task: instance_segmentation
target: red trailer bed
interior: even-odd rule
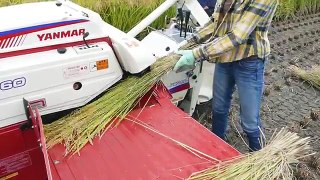
[[[94,140],[93,145],[87,144],[80,152],[80,156],[76,155],[64,157],[65,150],[63,145],[57,145],[46,152],[43,145],[42,154],[37,139],[44,144],[44,136],[41,128],[30,129],[22,132],[20,129],[21,123],[8,128],[0,129],[0,145],[5,148],[0,151],[0,179],[44,179],[46,173],[55,180],[70,180],[75,179],[79,180],[134,179],[184,179],[188,177],[193,173],[212,166],[216,161],[202,155],[197,155],[180,146],[169,137],[200,151],[212,157],[224,161],[240,154],[239,152],[227,144],[171,103],[169,93],[160,85],[153,90],[152,99],[148,95],[140,102],[140,106],[134,109],[128,116],[131,120],[136,119],[137,123],[127,120],[123,121],[119,126],[108,131],[100,138]],[[39,127],[42,127],[41,119],[39,115],[35,118],[32,123],[37,124],[36,119],[39,121]],[[138,123],[144,123],[151,128],[147,128]],[[17,162],[14,161],[19,157],[24,158]],[[149,129],[158,130],[157,133]]]
[[[93,145],[88,145],[81,150],[80,156],[76,155],[65,158],[63,156],[65,150],[63,146],[59,145],[49,150],[49,154],[52,165],[53,175],[54,179],[77,179],[86,180],[93,179],[97,180],[108,179],[168,179],[185,179],[193,173],[213,165],[214,161],[203,156],[199,157],[185,149],[171,140],[140,125],[131,121],[125,120],[116,128],[109,131],[100,139],[96,139]],[[138,117],[138,121],[141,121],[149,126],[170,137],[194,148],[204,153],[220,160],[228,159],[240,153],[227,144],[171,103],[167,92],[159,87],[156,94],[145,108],[137,108],[129,114],[129,117]]]

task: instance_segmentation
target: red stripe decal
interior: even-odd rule
[[[17,46],[20,46],[21,44],[21,42],[24,36],[22,34],[20,37],[19,35],[19,40]]]
[[[14,48],[16,46],[18,41],[19,41],[20,36],[18,36],[15,41],[13,45]]]
[[[13,38],[9,38],[6,43],[5,48],[8,48],[9,45],[12,39]]]
[[[21,46],[22,45],[23,45],[24,42],[27,36],[28,35],[24,35],[22,38]]]
[[[49,29],[51,29],[59,27],[71,25],[85,22],[87,22],[90,20],[84,20],[80,21],[71,22],[64,24],[60,24],[52,26],[47,27],[47,26],[39,28],[26,31],[15,33],[7,35],[4,35],[0,37],[0,40],[7,38],[9,38],[17,36],[29,34],[35,32],[41,31]]]
[[[2,47],[1,45],[1,49],[3,49],[8,39],[5,39],[3,42]]]
[[[17,37],[13,37],[15,38],[12,38],[12,40],[9,46],[9,47],[13,47],[12,46],[15,41]]]
[[[171,94],[185,90],[190,88],[190,84],[188,83],[184,83],[186,84],[182,84],[173,88],[169,89],[169,91]]]
[[[48,46],[34,48],[22,50],[14,51],[10,52],[0,53],[0,59],[5,58],[17,56],[24,55],[41,52],[53,50],[61,48],[65,48],[75,46],[84,45],[84,42],[82,41],[79,41],[75,42],[68,43],[62,44],[60,44]],[[88,43],[107,42],[111,47],[111,41],[109,37],[102,37],[104,38],[99,38],[95,39],[87,40],[87,44]]]

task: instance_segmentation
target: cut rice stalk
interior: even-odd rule
[[[131,117],[129,116],[125,118],[125,119],[134,123],[139,126],[143,127],[148,130],[173,142],[185,149],[196,156],[202,159],[206,159],[207,161],[212,163],[215,162],[221,162],[221,160],[215,158],[196,149],[175,139],[164,134],[158,130],[141,121],[135,117]]]
[[[295,133],[290,132],[286,129],[282,128],[278,133],[273,135],[269,143],[262,150],[252,153],[241,155],[231,160],[219,163],[213,167],[197,173],[193,174],[189,179],[194,180],[206,180],[213,179],[226,180],[230,179],[253,180],[286,179],[289,180],[293,179],[293,171],[290,165],[298,163],[301,158],[311,155],[309,152],[311,149],[309,145],[309,138],[301,138]]]
[[[294,75],[304,80],[316,88],[320,90],[320,66],[315,66],[309,70],[307,71],[300,68],[296,66],[290,66],[290,68],[289,68]]]

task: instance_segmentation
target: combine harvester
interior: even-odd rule
[[[198,100],[203,74],[199,66],[193,71],[177,73],[171,72],[163,77],[164,86],[158,86],[154,88],[155,95],[152,99],[139,104],[148,104],[144,108],[136,107],[128,116],[133,117],[139,116],[139,120],[149,125],[165,135],[204,153],[196,155],[160,134],[128,121],[124,121],[116,128],[109,131],[100,139],[95,139],[92,145],[85,146],[80,152],[81,156],[76,155],[64,157],[65,149],[62,144],[47,150],[41,116],[54,115],[63,111],[83,106],[94,99],[121,79],[124,73],[141,74],[159,57],[177,50],[180,36],[176,34],[165,34],[161,31],[154,31],[141,41],[133,38],[170,7],[178,3],[189,9],[193,17],[202,27],[209,19],[196,0],[187,0],[183,3],[176,0],[168,0],[128,33],[123,32],[103,21],[98,14],[68,1],[56,1],[36,3],[32,3],[0,8],[0,155],[0,179],[21,179],[26,180],[63,179],[67,180],[76,179],[183,179],[188,177],[193,173],[218,163],[207,156],[222,160],[228,159],[240,153],[217,137],[190,117],[193,112]]]

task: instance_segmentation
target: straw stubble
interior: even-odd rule
[[[279,179],[290,180],[294,178],[293,172],[292,165],[297,164],[301,158],[311,155],[310,151],[311,149],[309,145],[309,138],[301,138],[295,133],[290,132],[284,128],[279,131],[280,132],[274,134],[271,138],[268,144],[262,150],[249,154],[241,155],[231,160],[222,162],[210,168],[200,172],[195,173],[188,178],[191,180],[212,180],[210,179],[229,180],[237,179],[246,180],[260,180]]]
[[[290,66],[289,69],[293,74],[294,75],[302,79],[307,82],[311,85],[320,90],[320,66],[315,66],[308,70],[307,71],[300,68],[296,66]]]

